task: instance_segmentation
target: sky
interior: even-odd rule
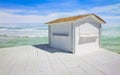
[[[71,16],[78,15],[93,13],[94,13],[99,16],[107,22],[107,25],[120,25],[120,0],[0,0],[0,23],[44,23],[58,18]]]

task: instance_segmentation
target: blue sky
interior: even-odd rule
[[[85,14],[90,13],[94,13],[96,14],[107,21],[108,23],[112,25],[113,24],[117,25],[120,24],[120,0],[88,0],[0,0],[0,23],[32,23],[43,23],[57,18],[69,16]]]

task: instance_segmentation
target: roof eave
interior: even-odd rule
[[[93,15],[100,20],[102,24],[106,24],[106,22],[101,18],[95,14],[91,14]]]
[[[101,18],[95,14],[89,14],[85,16],[86,18],[87,16],[94,16],[101,24],[106,24],[106,22]],[[48,22],[44,24],[52,25],[51,24],[61,23],[61,21],[60,22],[58,21],[58,22],[54,22],[55,20]],[[64,22],[72,22],[68,20],[68,21],[63,21],[62,23]],[[55,19],[58,20],[58,19]],[[76,19],[76,20],[78,20]],[[84,17],[83,17],[84,18]],[[74,21],[75,21],[75,20]]]

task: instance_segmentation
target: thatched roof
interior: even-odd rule
[[[57,23],[64,22],[73,21],[84,18],[85,17],[93,15],[94,16],[104,23],[107,23],[105,21],[96,15],[94,14],[83,14],[85,15],[71,16],[73,17],[60,18],[46,23],[44,24],[48,24]]]

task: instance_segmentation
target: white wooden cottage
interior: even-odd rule
[[[80,45],[84,45],[83,44],[87,46],[87,44],[94,44],[90,46],[93,46],[100,47],[100,43],[101,31],[101,24],[105,23],[105,21],[101,19],[101,18],[94,14],[84,14],[86,15],[82,15],[69,17],[57,19],[47,23],[45,24],[48,24],[49,28],[49,42],[50,46],[56,48],[70,52],[75,53],[76,51],[80,46]]]

